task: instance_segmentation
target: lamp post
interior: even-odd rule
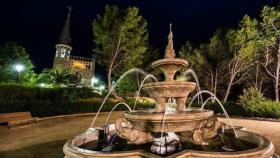
[[[98,78],[93,77],[91,80],[91,85],[93,89],[95,85],[95,84],[99,82]]]
[[[14,70],[15,70],[17,74],[16,79],[17,84],[19,82],[19,78],[20,72],[22,72],[24,69],[24,65],[20,64],[15,64],[14,66]]]

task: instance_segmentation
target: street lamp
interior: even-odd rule
[[[15,70],[17,74],[17,79],[16,77],[17,84],[19,82],[19,78],[20,72],[22,72],[24,69],[24,65],[20,64],[15,64],[14,66],[14,70]]]
[[[91,85],[93,88],[95,84],[99,82],[98,78],[92,77],[91,81]]]

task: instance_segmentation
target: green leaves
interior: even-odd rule
[[[120,10],[117,6],[112,6],[106,5],[104,14],[97,16],[93,23],[93,31],[95,40],[94,41],[98,50],[100,50],[98,56],[101,60],[101,64],[105,65],[109,69],[111,63],[113,63],[113,67],[118,70],[123,71],[128,69],[142,64],[141,60],[143,59],[143,56],[147,49],[147,45],[148,35],[146,27],[148,22],[139,15],[139,9],[135,7],[130,7],[124,10]],[[113,57],[116,56],[116,58]]]
[[[16,64],[20,64],[24,66],[24,70],[20,73],[19,82],[25,84],[31,84],[35,83],[36,79],[36,75],[33,70],[34,66],[30,59],[29,60],[29,56],[26,52],[25,48],[19,45],[15,42],[8,42],[4,44],[4,45],[0,47],[0,65],[1,63],[0,72],[0,82],[16,82],[16,73],[14,69],[14,65]]]
[[[230,50],[234,55],[235,56],[239,56],[242,58],[253,59],[250,57],[254,56],[257,51],[258,47],[257,46],[257,39],[259,35],[259,27],[258,23],[256,19],[252,19],[247,15],[245,15],[241,21],[240,20],[239,26],[237,29],[233,29],[229,30],[227,34],[227,38],[229,42],[229,46]]]
[[[48,83],[52,84],[53,86],[58,87],[68,85],[74,84],[72,85],[79,85],[81,80],[78,76],[74,74],[69,70],[64,70],[60,71],[56,69],[45,69],[41,75],[40,73],[39,82]]]
[[[280,10],[274,7],[265,6],[261,12],[261,16],[262,20],[260,25],[261,25],[262,30],[262,34],[260,40],[264,47],[265,46],[271,46],[278,42],[280,38]]]

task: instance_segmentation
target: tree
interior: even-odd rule
[[[245,77],[250,71],[250,68],[253,64],[254,58],[257,51],[257,46],[256,37],[258,37],[259,33],[258,27],[258,23],[256,19],[252,19],[247,15],[245,15],[241,21],[240,20],[239,26],[237,29],[233,29],[229,30],[227,34],[227,38],[228,40],[230,53],[232,54],[232,58],[229,62],[228,67],[229,80],[227,85],[227,89],[224,97],[224,101],[227,101],[232,86],[242,81]]]
[[[42,74],[40,74],[39,81],[42,82],[49,83],[55,86],[55,87],[59,87],[65,85],[65,86],[72,85],[79,85],[81,81],[79,77],[71,72],[70,70],[64,70],[60,71],[56,69],[44,69]]]
[[[29,60],[29,56],[26,52],[25,48],[24,48],[15,42],[7,42],[0,47],[0,82],[17,82],[16,79],[17,74],[14,68],[15,63],[16,64],[20,64],[24,66],[24,67],[23,71],[18,75],[20,75],[19,79],[19,83],[28,84],[32,84],[36,82],[36,75],[33,70],[34,66],[30,59]]]
[[[264,63],[264,67],[269,77],[274,81],[274,85],[275,97],[276,102],[279,102],[279,93],[280,65],[280,9],[278,8],[265,6],[262,11],[261,14],[261,29],[262,33],[260,37],[260,44],[265,48],[264,51],[264,57],[265,61]]]
[[[228,48],[224,30],[219,30],[215,32],[215,33],[208,43],[201,44],[199,48],[200,49],[194,49],[190,42],[187,41],[185,45],[183,46],[179,52],[180,57],[186,59],[189,63],[191,68],[193,68],[199,77],[203,86],[208,90],[212,92],[217,96],[217,92],[218,86],[224,79],[225,74],[226,70],[225,68],[228,60]]]
[[[98,57],[101,64],[107,68],[108,89],[112,89],[112,74],[117,76],[129,69],[142,64],[142,60],[147,49],[148,34],[147,31],[147,24],[146,20],[142,18],[139,14],[139,9],[135,7],[130,7],[121,11],[117,6],[113,6],[105,5],[105,11],[103,15],[97,15],[97,19],[94,19],[93,26],[93,32],[95,39],[96,49],[98,53]]]

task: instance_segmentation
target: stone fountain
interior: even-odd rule
[[[164,58],[156,61],[152,63],[152,67],[161,70],[165,77],[165,81],[143,84],[143,90],[152,98],[154,98],[157,104],[154,110],[124,112],[124,117],[117,119],[115,123],[102,128],[92,128],[84,133],[69,140],[64,146],[65,158],[80,158],[103,157],[171,157],[202,158],[206,157],[215,158],[235,158],[240,157],[265,158],[269,158],[273,157],[274,147],[272,143],[266,138],[257,134],[241,130],[236,130],[237,138],[234,132],[223,123],[220,123],[211,110],[186,109],[185,105],[188,94],[194,90],[196,86],[195,82],[181,81],[177,81],[173,78],[177,72],[186,68],[189,64],[186,60],[175,58],[176,54],[173,48],[173,36],[170,25],[170,32],[168,36],[168,44],[166,48]],[[167,110],[168,103],[172,100],[176,105],[176,109],[172,111]],[[214,145],[209,151],[204,148],[209,148]]]

